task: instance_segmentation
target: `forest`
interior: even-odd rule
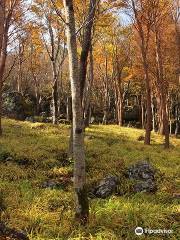
[[[179,240],[179,203],[180,193],[179,189],[180,137],[180,0],[0,0],[0,240],[123,240],[150,239],[155,240],[168,239]]]

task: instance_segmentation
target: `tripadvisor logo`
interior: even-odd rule
[[[137,227],[135,230],[135,234],[138,235],[142,235],[143,233],[143,228],[141,227]]]
[[[135,234],[139,236],[143,234],[172,234],[173,232],[173,230],[167,229],[150,229],[144,228],[144,229],[141,227],[136,227],[135,230]]]

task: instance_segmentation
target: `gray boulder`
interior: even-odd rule
[[[150,163],[143,161],[141,162],[139,162],[134,165],[130,166],[127,171],[127,174],[130,179],[143,180],[154,179],[155,171],[155,170]]]
[[[155,170],[150,163],[143,161],[141,162],[139,162],[134,165],[130,166],[127,170],[126,174],[129,179],[134,180],[134,184],[133,186],[134,192],[143,192],[141,191],[148,192],[154,192],[158,189],[157,188],[155,177]]]
[[[150,192],[148,193],[153,192],[154,192],[158,189],[157,188],[155,181],[154,181],[150,179],[148,179],[148,180],[135,183],[134,186],[133,190],[134,190],[135,193],[140,192]]]
[[[114,176],[109,176],[100,181],[100,183],[94,188],[92,192],[93,196],[100,198],[104,198],[108,197],[113,194],[116,190],[118,183],[118,178]]]

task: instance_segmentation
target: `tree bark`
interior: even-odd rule
[[[57,122],[58,114],[58,88],[57,79],[55,79],[53,83],[52,90],[52,118],[53,124],[57,124],[58,120]]]
[[[84,32],[82,44],[82,49],[80,57],[79,75],[80,79],[81,98],[81,102],[83,99],[83,94],[86,80],[87,70],[87,61],[90,49],[91,49],[92,35],[92,31],[94,20],[96,8],[96,4],[97,0],[91,0],[89,4],[88,16],[86,22],[87,20],[87,23]]]
[[[175,132],[175,136],[178,137],[178,135],[180,128],[180,104],[177,104],[175,107],[175,113],[176,123]]]
[[[145,128],[146,128],[144,144],[146,145],[150,145],[151,138],[152,124],[152,116],[151,99],[151,91],[149,75],[148,70],[148,65],[146,53],[144,47],[143,43],[141,47],[142,52],[143,66],[145,75],[146,91],[146,109],[147,115]]]
[[[0,137],[2,134],[2,83],[1,78],[2,80],[1,72],[0,75]]]
[[[118,125],[121,126],[123,125],[123,100],[122,85],[121,77],[122,69],[119,68],[119,66],[117,66],[117,93],[118,101],[117,99],[118,109]],[[119,63],[116,64],[119,65]]]
[[[164,73],[163,66],[162,57],[161,42],[159,29],[156,28],[155,30],[155,34],[156,52],[157,70],[157,80],[159,88],[157,89],[160,91],[162,114],[163,132],[163,133],[165,136],[165,145],[164,143],[165,148],[169,148],[169,125],[167,109],[167,95],[165,85]]]
[[[178,73],[180,76],[180,20],[176,20],[178,21],[175,23],[176,39],[178,53]]]
[[[2,135],[2,124],[1,120],[2,116],[2,93],[3,81],[3,77],[5,64],[5,60],[4,55],[6,52],[5,53],[3,48],[4,36],[4,32],[5,16],[5,2],[6,1],[2,0],[0,6],[0,135]]]
[[[146,128],[144,144],[146,145],[150,145],[151,140],[152,122],[152,117],[151,98],[151,82],[149,76],[148,60],[147,55],[148,57],[149,42],[150,34],[149,36],[150,30],[150,25],[148,24],[146,25],[147,29],[146,28],[147,34],[145,31],[143,27],[143,23],[141,20],[141,15],[139,15],[139,11],[137,5],[136,7],[137,2],[133,0],[130,2],[132,3],[132,7],[134,12],[134,16],[136,21],[137,29],[140,39],[140,47],[141,51],[142,61],[144,72],[144,76],[146,87],[146,111],[147,115],[145,127]]]
[[[23,42],[20,38],[19,40],[19,45],[18,60],[18,72],[17,87],[17,91],[20,93],[22,93],[22,65],[23,61],[22,57],[23,59],[23,55],[24,49]]]
[[[86,80],[85,88],[83,100],[83,104],[84,120],[84,126],[85,128],[89,126],[90,122],[91,108],[90,104],[91,96],[91,91],[94,78],[94,67],[93,54],[93,50],[91,45],[89,52],[89,76]]]
[[[36,94],[36,108],[35,112],[36,110],[36,115],[39,116],[40,112],[40,101],[41,97],[37,89]]]
[[[70,122],[72,119],[72,101],[71,97],[68,96],[66,99],[66,120]]]
[[[9,5],[9,9],[6,9],[6,2],[5,0],[1,0],[0,9],[0,135],[2,135],[2,127],[1,123],[2,111],[2,94],[4,77],[4,73],[7,55],[8,36],[8,34],[12,17],[14,9],[17,4],[17,1],[12,1],[10,7]],[[7,15],[6,13],[7,10]]]
[[[53,77],[52,84],[52,120],[53,124],[57,124],[58,112],[58,80],[57,65],[56,60],[54,56],[54,50],[52,50],[52,54],[51,61]],[[55,47],[54,44],[54,40],[51,40],[52,49],[56,48]]]
[[[141,104],[141,112],[140,110],[141,116],[141,121],[142,129],[146,128],[145,127],[144,123],[145,121],[145,112],[144,107],[145,109],[144,104],[144,98],[142,94],[141,97],[141,102],[140,100]]]
[[[86,188],[85,156],[84,145],[83,117],[82,104],[80,86],[79,69],[77,47],[74,11],[73,4],[73,0],[63,0],[65,12],[66,21],[67,25],[66,33],[67,37],[67,44],[69,60],[69,68],[71,85],[72,99],[73,123],[73,148],[74,170],[74,181],[75,199],[76,215],[75,213],[76,218],[80,220],[81,223],[86,224],[88,220],[89,212],[89,206]]]
[[[108,76],[108,62],[107,53],[105,53],[105,75],[103,79],[104,81],[103,80],[104,90],[104,104],[103,115],[104,113],[103,117],[103,121],[102,123],[106,125],[107,123],[108,118],[109,104],[109,91]]]

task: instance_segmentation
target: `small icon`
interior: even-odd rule
[[[139,236],[143,234],[143,228],[141,227],[137,227],[135,230],[135,234]]]

